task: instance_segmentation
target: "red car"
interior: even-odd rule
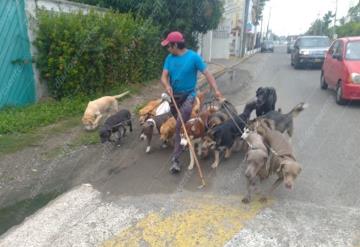
[[[332,44],[326,54],[323,66],[322,67],[320,83],[322,89],[327,89],[328,87],[336,90],[336,102],[339,104],[344,104],[348,100],[360,100],[360,36],[358,37],[348,37],[336,39]]]

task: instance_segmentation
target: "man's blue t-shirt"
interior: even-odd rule
[[[204,72],[207,66],[203,60],[197,53],[193,51],[188,49],[184,54],[178,56],[171,54],[168,55],[165,61],[163,69],[168,71],[170,79],[170,84],[173,89],[174,94],[181,93],[193,93],[195,96],[195,91],[197,79],[197,71]]]

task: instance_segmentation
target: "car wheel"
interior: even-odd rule
[[[295,61],[294,64],[294,68],[296,69],[300,69],[301,67],[301,63],[300,65],[299,61]]]
[[[336,103],[340,105],[344,105],[345,104],[345,100],[343,99],[343,95],[342,90],[341,83],[338,83],[336,90]]]
[[[325,80],[323,73],[321,73],[320,84],[321,89],[326,90],[328,87],[328,85]]]

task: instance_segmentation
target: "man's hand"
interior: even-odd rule
[[[166,91],[169,95],[170,96],[172,97],[173,95],[173,91],[171,87],[172,86],[168,86],[164,89],[166,89]]]
[[[214,92],[216,99],[220,101],[224,99],[224,98],[222,94],[219,90],[217,90]]]

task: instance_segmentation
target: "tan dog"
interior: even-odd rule
[[[105,96],[89,102],[82,118],[82,122],[86,130],[93,130],[97,128],[99,124],[100,120],[108,115],[116,114],[114,113],[118,112],[118,104],[117,99],[121,98],[128,94],[130,92],[128,91],[125,92],[119,95],[113,96]]]
[[[169,141],[173,136],[175,132],[176,122],[176,121],[174,117],[170,117],[160,128],[160,138],[163,142],[164,143],[168,143]]]
[[[143,108],[139,110],[139,120],[140,124],[141,124],[145,123],[146,119],[150,117],[155,116],[155,112],[157,107],[159,106],[162,101],[162,99],[155,99],[157,100],[152,100],[147,103]]]
[[[262,179],[268,178],[271,174],[276,173],[278,178],[269,190],[268,195],[270,195],[276,187],[277,188],[283,181],[286,189],[292,189],[294,185],[294,181],[300,173],[302,169],[300,164],[296,160],[291,144],[283,134],[275,129],[275,124],[272,120],[262,119],[255,123],[255,129],[263,138],[265,144],[270,147],[270,166],[268,170],[262,169],[259,171],[258,176]],[[261,200],[266,201],[265,195]]]

